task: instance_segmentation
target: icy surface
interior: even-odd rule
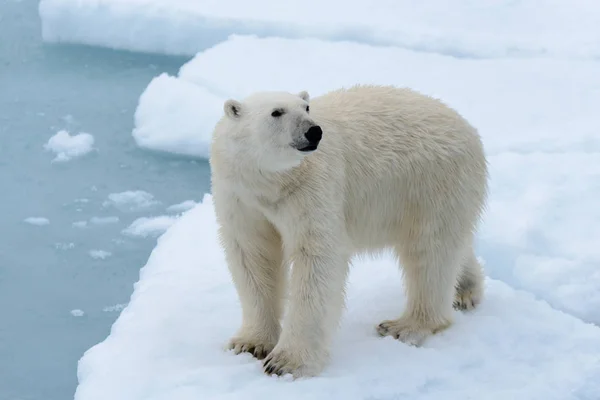
[[[163,235],[142,271],[129,305],[123,310],[107,339],[88,351],[81,360],[78,375],[80,381],[75,400],[195,399],[270,398],[303,399],[396,399],[403,396],[412,399],[465,399],[479,393],[490,399],[521,398],[531,400],[591,399],[600,394],[600,329],[554,309],[525,292],[519,292],[498,281],[488,279],[486,300],[472,313],[456,313],[457,323],[450,329],[429,339],[423,348],[410,347],[392,339],[377,337],[374,327],[381,320],[398,315],[404,303],[400,273],[391,256],[375,259],[357,260],[351,272],[348,290],[348,307],[333,346],[331,363],[321,377],[293,382],[264,375],[258,362],[248,355],[236,356],[222,349],[228,338],[235,333],[241,320],[239,304],[219,245],[211,195],[206,195],[202,203],[187,213]]]
[[[162,215],[163,216],[149,217],[142,217],[135,220],[123,232],[125,235],[132,236],[146,237],[151,236],[159,236],[167,230],[177,219],[177,217]]]
[[[588,191],[600,187],[600,113],[596,110],[600,100],[600,76],[597,62],[542,59],[494,60],[467,60],[394,48],[379,48],[352,43],[333,43],[316,40],[260,39],[253,37],[235,37],[202,53],[181,68],[178,78],[161,75],[152,82],[141,97],[139,109],[146,109],[147,119],[136,118],[137,128],[163,140],[168,138],[164,130],[154,130],[150,127],[171,124],[168,135],[178,138],[164,142],[163,151],[206,158],[212,129],[223,111],[212,102],[222,102],[229,97],[240,99],[256,90],[308,91],[314,97],[334,88],[361,83],[392,84],[411,87],[442,99],[460,112],[480,130],[490,162],[491,192],[489,206],[479,239],[484,255],[503,261],[491,263],[487,270],[490,276],[534,293],[557,308],[592,322],[600,323],[600,255],[596,249],[600,239],[600,209]],[[316,63],[297,63],[294,54],[320,61]],[[192,139],[207,138],[205,142],[191,148]],[[189,133],[191,139],[180,148],[181,136]],[[178,108],[177,124],[173,122],[169,112]],[[208,91],[219,94],[219,99],[204,94]],[[180,88],[189,86],[188,97]],[[210,118],[205,112],[215,110]]]
[[[27,218],[23,221],[29,224],[37,226],[42,226],[50,224],[50,222],[48,218],[42,217],[29,217]]]
[[[55,152],[56,156],[53,160],[53,162],[64,162],[69,161],[74,158],[78,158],[87,154],[93,150],[94,138],[90,133],[80,133],[72,135],[65,130],[60,130],[48,140],[44,147],[47,151]]]
[[[600,56],[600,4],[589,0],[546,0],[542,6],[537,0],[500,0],[483,4],[470,0],[417,2],[413,0],[379,0],[375,2],[338,0],[297,0],[275,3],[270,0],[233,0],[225,2],[214,0],[41,0],[39,10],[43,25],[43,37],[45,41],[79,43],[131,50],[191,55],[224,39],[231,34],[254,34],[295,38],[310,37],[335,40],[349,39],[370,44],[391,45],[423,51],[470,57],[492,57],[541,55],[548,56],[592,58]]]

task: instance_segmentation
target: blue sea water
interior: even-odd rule
[[[0,400],[60,400],[72,398],[77,382],[77,361],[86,350],[106,337],[119,312],[119,307],[109,308],[127,302],[139,273],[155,244],[156,238],[130,238],[120,232],[138,217],[166,214],[166,206],[190,199],[199,201],[209,189],[209,168],[207,162],[172,158],[143,151],[137,148],[131,136],[135,108],[140,94],[152,78],[162,72],[174,74],[187,59],[136,54],[76,46],[51,46],[42,43],[37,0],[1,0],[0,5],[0,221]],[[49,138],[63,128],[74,134],[87,131],[95,137],[94,152],[65,163],[52,163],[53,155],[42,148]],[[127,190],[144,190],[154,195],[161,204],[143,212],[124,212],[102,206],[109,194]],[[72,223],[94,217],[118,216],[118,223],[77,228]],[[23,219],[31,216],[49,218],[50,224],[43,226],[28,225]],[[95,259],[89,255],[90,250],[102,250],[112,253],[106,259]]]

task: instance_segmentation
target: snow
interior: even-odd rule
[[[111,206],[123,212],[135,212],[144,210],[155,206],[160,203],[156,200],[155,200],[153,195],[143,190],[130,190],[122,192],[108,194],[108,200],[103,203],[106,208]]]
[[[41,0],[39,7],[43,39],[49,42],[79,43],[120,49],[181,55],[192,55],[227,38],[231,34],[253,34],[294,38],[310,37],[331,40],[353,40],[368,44],[391,45],[426,52],[434,52],[462,57],[491,58],[510,56],[524,57],[535,56],[597,58],[600,54],[600,6],[592,0],[546,0],[542,7],[537,0],[499,0],[482,4],[472,0],[420,2],[412,0],[379,0],[375,2],[336,0],[298,0],[276,3],[269,0],[231,0],[226,2],[210,0]]]
[[[50,222],[48,218],[42,217],[29,217],[24,220],[25,224],[26,223],[37,226],[42,226],[50,224]]]
[[[90,250],[89,253],[90,257],[91,257],[94,259],[104,260],[112,255],[112,253],[104,250]]]
[[[166,211],[168,212],[181,213],[185,212],[193,208],[198,204],[196,201],[192,200],[185,200],[183,202],[171,205],[172,206],[167,207]]]
[[[382,320],[399,314],[404,304],[400,273],[390,254],[377,259],[357,259],[350,274],[347,310],[336,336],[330,364],[320,377],[293,382],[264,375],[259,362],[246,355],[236,356],[222,348],[240,325],[241,311],[218,241],[212,197],[207,194],[201,203],[182,217],[161,237],[143,269],[130,301],[113,326],[109,338],[86,352],[79,364],[76,400],[119,399],[256,399],[263,398],[370,399],[455,399],[472,398],[475,393],[485,393],[485,399],[520,398],[534,400],[592,399],[600,395],[600,329],[559,311],[528,293],[515,290],[499,281],[488,278],[486,300],[472,313],[456,313],[456,323],[452,328],[431,338],[420,348],[411,347],[389,338],[379,338],[375,332],[375,325]]]
[[[411,87],[442,99],[458,110],[480,130],[490,162],[492,194],[480,237],[480,245],[484,251],[506,262],[491,264],[488,274],[515,287],[530,291],[559,309],[595,323],[600,323],[600,254],[595,250],[600,240],[600,211],[593,196],[586,195],[591,189],[600,187],[600,114],[596,111],[600,100],[600,76],[597,72],[597,62],[547,59],[468,60],[389,47],[377,47],[348,43],[237,36],[198,55],[181,68],[178,77],[157,76],[141,97],[139,107],[147,110],[148,119],[136,118],[136,128],[164,141],[163,151],[206,158],[214,125],[222,114],[222,102],[229,97],[240,99],[256,90],[308,91],[314,97],[334,88],[361,83],[392,84]],[[296,53],[319,62],[297,64]],[[160,119],[172,129],[151,130],[153,126],[161,126]],[[185,146],[179,146],[183,134],[191,135]],[[181,88],[189,85],[191,95],[187,98]],[[180,110],[176,119],[169,115],[172,109]],[[192,147],[192,139],[208,138]],[[206,91],[218,94],[219,99],[206,95]],[[206,110],[214,110],[209,118]]]
[[[508,152],[490,157],[491,179],[491,193],[486,220],[481,233],[482,251],[497,259],[504,259],[505,264],[488,267],[488,273],[513,285],[531,292],[546,300],[555,307],[600,325],[600,255],[598,251],[600,211],[592,191],[600,189],[600,147],[589,146],[588,153],[581,151],[520,154],[515,152]]]
[[[141,217],[132,222],[123,232],[125,235],[137,237],[146,237],[151,236],[155,237],[159,236],[167,230],[177,219],[177,217],[162,215],[163,216],[149,217]]]
[[[67,130],[60,130],[48,140],[48,141],[44,146],[45,151],[50,151],[56,154],[56,156],[53,160],[53,162],[65,162],[85,155],[89,153],[93,150],[94,138],[90,133],[79,133],[71,136]]]

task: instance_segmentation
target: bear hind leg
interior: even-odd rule
[[[461,267],[462,254],[461,247],[453,243],[439,244],[444,242],[437,240],[425,242],[406,243],[395,248],[402,264],[407,297],[407,304],[404,313],[397,319],[384,321],[377,326],[378,333],[382,336],[391,336],[407,344],[418,346],[422,344],[426,338],[449,327],[452,323],[453,304],[456,291],[455,286]]]
[[[455,299],[453,305],[456,310],[471,310],[478,306],[483,297],[484,289],[484,276],[483,269],[476,257],[472,249],[471,249],[464,260],[462,266],[461,271],[456,284],[456,288]]]

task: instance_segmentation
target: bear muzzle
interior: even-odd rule
[[[308,130],[304,135],[308,143],[302,147],[298,147],[297,149],[302,152],[307,152],[316,150],[320,141],[322,138],[322,130],[320,126],[316,125],[315,126],[311,126]]]

